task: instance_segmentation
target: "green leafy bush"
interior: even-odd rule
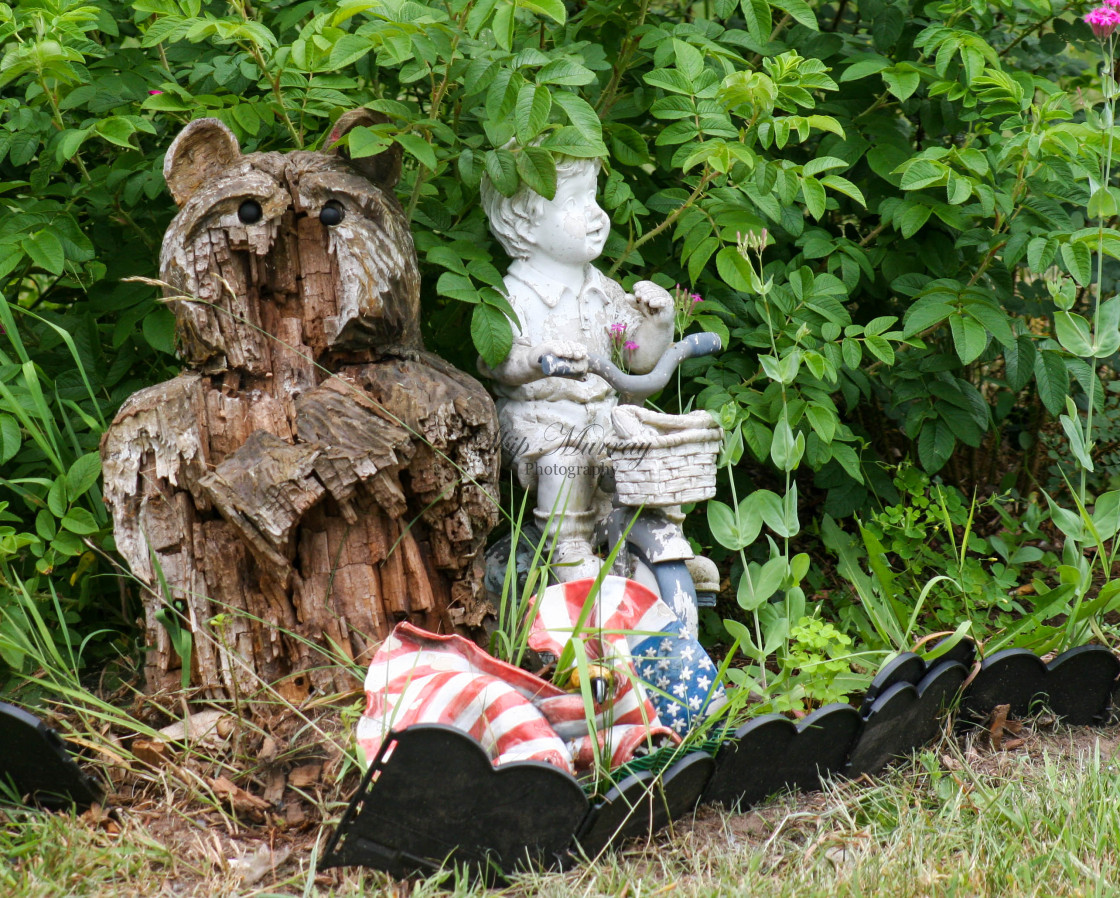
[[[150,290],[123,278],[154,273],[161,234],[174,209],[161,181],[161,155],[178,129],[194,116],[217,115],[249,150],[315,148],[341,111],[366,104],[388,120],[350,132],[347,151],[360,158],[396,142],[407,156],[399,191],[422,259],[425,337],[430,347],[470,371],[478,354],[493,364],[508,350],[512,333],[500,278],[506,261],[488,233],[477,193],[484,174],[507,195],[523,183],[551,195],[557,154],[604,158],[602,200],[614,227],[602,263],[625,284],[646,276],[703,297],[679,323],[720,332],[728,348],[716,360],[691,360],[681,377],[681,400],[715,411],[732,434],[724,456],[738,489],[710,518],[714,538],[749,564],[771,564],[787,606],[782,640],[800,619],[802,564],[793,564],[802,508],[839,517],[901,499],[881,463],[907,459],[963,489],[1031,485],[1047,449],[1034,435],[1103,401],[1094,366],[1112,363],[1118,346],[1089,336],[1093,248],[1104,249],[1097,279],[1112,284],[1120,237],[1114,226],[1120,193],[1100,179],[1107,129],[1083,100],[1099,82],[1085,60],[1090,29],[1048,0],[914,2],[910,0],[711,0],[677,3],[535,0],[281,0],[269,3],[138,0],[83,5],[79,0],[22,0],[0,7],[0,281],[5,332],[0,350],[0,474],[8,490],[9,572],[40,594],[49,575],[78,624],[120,604],[99,550],[109,537],[91,466],[100,432],[126,394],[174,370],[172,317]],[[764,534],[782,541],[766,555],[751,545]],[[1115,300],[1101,304],[1107,324],[1120,313]],[[1092,462],[1092,440],[1073,447]]]

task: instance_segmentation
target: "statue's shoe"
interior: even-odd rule
[[[558,541],[552,553],[551,562],[552,573],[560,583],[584,579],[592,579],[597,577],[602,567],[602,560],[595,555],[591,543],[587,540],[576,538],[567,538]]]

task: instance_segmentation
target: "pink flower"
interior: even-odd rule
[[[159,95],[163,93],[163,91],[159,90],[149,90],[149,95]],[[1120,2],[1120,0],[1117,0],[1117,2]]]
[[[637,350],[640,346],[636,342],[628,340],[624,344],[623,348],[628,351],[632,352]]]
[[[693,293],[690,297],[693,304],[701,302],[702,298],[700,294]]]
[[[1084,16],[1084,20],[1090,25],[1095,36],[1102,41],[1110,37],[1120,24],[1120,12],[1108,6],[1103,6],[1094,9]]]
[[[625,323],[617,322],[610,326],[610,333],[613,335],[619,335],[624,334],[627,329],[627,325]]]
[[[1104,6],[1109,7],[1116,9],[1120,8],[1120,0],[1103,0]]]

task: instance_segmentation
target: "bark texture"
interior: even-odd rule
[[[165,175],[181,210],[166,234],[161,264],[187,370],[174,380],[138,392],[125,403],[102,442],[106,500],[112,512],[118,549],[146,585],[147,688],[176,688],[182,666],[162,617],[192,630],[191,681],[210,695],[254,692],[264,680],[296,700],[309,689],[340,691],[355,687],[352,665],[335,663],[339,656],[362,665],[396,622],[406,619],[433,631],[468,630],[487,612],[480,597],[481,547],[497,516],[498,425],[492,402],[481,384],[422,350],[419,334],[419,278],[411,236],[390,187],[399,168],[393,159],[370,159],[362,172],[340,156],[317,153],[241,155],[232,134],[213,119],[190,124],[168,151]],[[332,140],[363,119],[361,114],[340,120]],[[328,203],[342,208],[343,217],[319,215]]]

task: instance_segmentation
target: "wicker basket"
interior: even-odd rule
[[[608,442],[617,498],[623,505],[665,507],[704,500],[715,496],[716,458],[722,444],[722,429],[705,411],[677,416],[658,413],[635,406],[618,406],[612,413],[615,435]]]

